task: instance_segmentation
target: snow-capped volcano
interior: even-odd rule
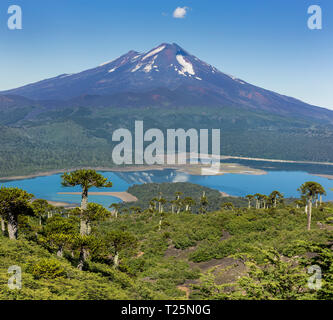
[[[56,77],[0,93],[4,95],[16,95],[35,100],[55,100],[70,101],[71,105],[105,106],[118,105],[122,107],[139,106],[167,106],[184,107],[188,106],[205,107],[213,106],[220,107],[227,106],[261,110],[282,115],[304,115],[332,121],[332,112],[314,107],[295,99],[278,94],[255,86],[235,77],[222,72],[191,54],[176,44],[163,43],[147,52],[143,53],[132,51],[114,60],[102,63],[98,67],[75,74],[63,74]]]
[[[87,94],[96,95],[110,95],[121,92],[143,92],[158,88],[166,88],[172,90],[185,85],[205,87],[214,87],[218,88],[227,83],[244,84],[244,82],[220,72],[214,67],[200,60],[187,52],[176,44],[170,44],[164,43],[145,53],[139,53],[135,51],[130,51],[126,54],[114,60],[103,63],[97,67],[89,70],[74,74],[63,74],[54,78],[48,79],[16,89],[11,90],[1,93],[19,95],[34,99],[59,99],[64,100]]]

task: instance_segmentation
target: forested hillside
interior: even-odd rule
[[[0,176],[8,176],[29,174],[49,170],[83,167],[112,167],[112,151],[117,142],[112,142],[112,133],[118,128],[126,128],[134,132],[134,120],[144,120],[144,130],[152,128],[159,128],[165,133],[167,129],[174,128],[221,129],[221,154],[228,155],[274,159],[310,161],[326,161],[333,162],[333,149],[331,148],[333,136],[333,129],[332,125],[305,118],[286,118],[264,112],[239,110],[235,107],[207,108],[175,108],[168,106],[164,108],[146,107],[141,108],[103,107],[71,107],[60,109],[49,109],[30,114],[20,113],[16,114],[16,110],[9,110],[0,113],[0,131],[1,135],[0,162]]]
[[[2,222],[2,234],[0,238],[0,299],[287,299],[333,299],[333,293],[333,204],[319,202],[318,198],[308,194],[319,195],[324,191],[320,185],[310,182],[299,188],[305,197],[287,205],[277,191],[268,197],[258,194],[249,197],[248,207],[238,207],[229,203],[223,204],[221,209],[209,211],[211,190],[201,195],[199,213],[193,213],[193,203],[185,196],[190,187],[196,193],[194,186],[183,187],[184,194],[176,194],[175,202],[164,199],[161,192],[159,199],[152,199],[151,206],[146,210],[136,207],[120,212],[119,206],[113,206],[111,212],[96,204],[83,202],[80,208],[69,210],[52,207],[42,200],[31,201],[32,195],[18,189],[4,188],[0,189],[0,210]],[[77,184],[84,177],[99,187],[107,186],[109,182],[95,172],[83,170],[63,176],[63,184]],[[8,277],[7,269],[13,265],[22,267],[22,288],[18,290],[9,289],[7,285]],[[322,273],[322,286],[317,288],[309,287],[307,268],[313,265],[320,266]],[[313,204],[311,220],[304,212],[305,201]],[[170,186],[153,186],[162,192]],[[173,210],[166,207],[167,201],[174,205]],[[17,217],[18,226],[14,223]]]

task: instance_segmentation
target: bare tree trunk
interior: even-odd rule
[[[81,205],[80,210],[81,208],[80,226],[80,235],[87,235],[87,222],[84,218],[84,212],[87,208],[88,200],[88,190],[83,190],[82,194]]]
[[[113,260],[114,264],[113,267],[116,268],[118,268],[119,264],[119,254],[120,253],[116,252],[114,258],[114,262]]]
[[[9,239],[17,239],[18,228],[18,224],[17,217],[15,215],[11,214],[9,214],[8,217],[7,225],[9,237]]]
[[[80,235],[86,235],[87,233],[86,226],[86,222],[81,215],[80,222]]]
[[[43,217],[39,216],[39,225],[42,225],[42,218]]]
[[[58,248],[57,255],[59,257],[63,257],[63,246],[59,246]]]
[[[78,264],[77,268],[82,271],[84,264],[87,259],[88,255],[88,250],[84,248],[82,248],[80,252],[79,260],[79,264]]]
[[[252,208],[251,207],[251,201],[249,199],[248,204],[248,209]]]
[[[308,201],[308,213],[307,218],[308,216],[307,223],[307,230],[310,231],[311,229],[311,223],[312,207],[312,201],[311,197]]]
[[[308,205],[306,203],[305,208],[305,214],[308,214]]]
[[[91,226],[90,222],[87,222],[86,220],[86,234],[89,235],[91,234]]]
[[[82,191],[81,206],[81,210],[85,210],[87,209],[88,199],[88,190],[84,190]]]
[[[1,217],[1,230],[3,235],[5,235],[5,221],[3,217]]]
[[[159,221],[159,226],[158,230],[160,231],[161,230],[162,220],[162,216]]]

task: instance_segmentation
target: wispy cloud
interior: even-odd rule
[[[185,18],[186,15],[189,8],[187,7],[178,7],[174,10],[173,15],[173,17],[176,18]]]

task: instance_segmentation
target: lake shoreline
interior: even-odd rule
[[[203,165],[193,165],[187,164],[183,165],[179,164],[170,165],[166,164],[160,165],[137,165],[106,167],[79,167],[67,169],[58,169],[38,172],[30,174],[4,177],[0,177],[0,181],[9,181],[29,179],[40,177],[44,177],[62,173],[69,172],[81,169],[90,169],[105,172],[135,172],[155,170],[159,170],[172,169],[187,173],[191,175],[201,175],[201,169],[205,168],[209,168],[209,166]],[[245,166],[233,163],[221,163],[222,170],[212,175],[222,175],[228,173],[232,173],[256,175],[268,174],[266,171]],[[259,158],[229,156],[221,156],[220,160],[240,160],[259,161],[280,163],[301,164],[326,165],[333,166],[333,163],[329,162],[300,161],[294,160],[269,159]],[[313,174],[311,175],[327,178],[331,180],[333,179],[333,175],[317,174]],[[223,166],[227,165],[234,165],[235,169],[233,170],[223,170]]]
[[[82,167],[67,169],[60,169],[40,172],[33,174],[14,176],[4,177],[0,177],[0,182],[12,181],[19,180],[31,179],[39,177],[45,177],[67,172],[70,172],[81,169],[89,169],[104,172],[136,172],[156,170],[160,170],[171,169],[176,170],[187,173],[191,175],[202,175],[200,170],[210,168],[210,166],[202,165],[193,165],[189,164],[181,165],[169,165],[142,165],[138,166],[114,167],[109,168],[105,167]],[[238,164],[230,163],[221,163],[222,170],[212,175],[222,175],[228,173],[248,174],[255,175],[263,175],[268,173],[263,170],[246,167]],[[229,170],[232,164],[233,169]]]
[[[117,198],[123,201],[124,202],[135,202],[139,200],[134,196],[131,194],[127,192],[104,192],[100,191],[102,192],[89,192],[89,195],[98,196],[109,196]],[[81,192],[59,192],[56,194],[63,195],[81,195]]]

